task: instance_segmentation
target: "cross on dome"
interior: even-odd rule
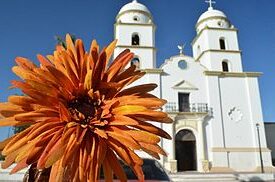
[[[205,2],[209,4],[209,6],[208,10],[212,10],[213,8],[213,4],[217,3],[216,2],[212,0],[206,0]]]

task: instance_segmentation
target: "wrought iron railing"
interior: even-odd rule
[[[207,103],[199,103],[183,104],[179,105],[178,103],[174,102],[168,102],[165,106],[165,111],[168,112],[198,112],[203,112],[210,113],[212,116],[212,108],[209,107]]]

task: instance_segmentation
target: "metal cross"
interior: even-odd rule
[[[213,4],[217,3],[216,2],[212,0],[207,0],[204,2],[209,3],[209,8],[213,8]]]

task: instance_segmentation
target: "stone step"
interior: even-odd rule
[[[266,181],[271,182],[275,182],[275,174],[273,173],[263,173],[265,174],[259,173],[227,173],[223,174],[219,173],[196,173],[190,172],[192,173],[186,172],[184,172],[180,173],[168,174],[173,182],[240,182],[238,181],[247,182],[257,182],[262,181],[262,182]]]
[[[200,182],[212,182],[210,181],[217,182],[236,182],[238,181],[236,176],[233,174],[200,174],[202,173],[194,174],[183,174],[178,173],[174,174],[171,174],[170,176],[172,180],[172,181],[176,182],[180,182],[182,181],[187,182],[191,181]]]

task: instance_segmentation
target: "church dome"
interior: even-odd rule
[[[150,12],[146,6],[138,2],[136,1],[138,0],[133,0],[132,2],[125,5],[120,9],[119,14],[123,13],[124,12],[136,10],[134,11],[142,11],[147,13],[150,14]]]
[[[217,28],[230,28],[230,26],[231,26],[229,21],[227,18],[227,17],[222,11],[214,9],[211,7],[209,7],[207,11],[202,14],[199,18],[196,25],[197,31],[198,32],[204,28],[206,27]]]
[[[198,23],[204,20],[211,18],[225,18],[225,19],[227,18],[225,14],[221,11],[211,8],[209,8],[208,11],[204,12],[199,18],[197,22]]]
[[[133,1],[123,6],[120,10],[116,18],[117,22],[122,23],[136,23],[147,24],[152,22],[152,17],[150,12],[146,6],[138,2],[136,1],[138,0],[133,0]]]

